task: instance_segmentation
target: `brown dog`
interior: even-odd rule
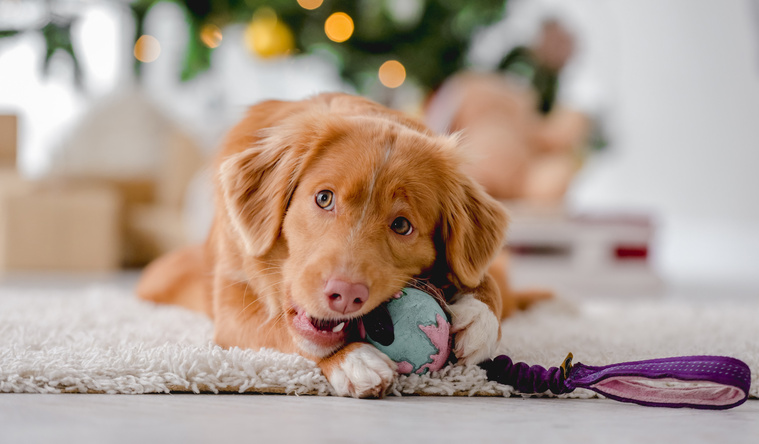
[[[302,355],[317,362],[338,394],[359,397],[382,396],[394,376],[395,364],[368,343],[346,341],[363,316],[393,296],[412,279],[425,279],[446,291],[455,339],[455,355],[465,363],[476,363],[493,355],[500,335],[499,318],[513,307],[508,297],[503,266],[494,267],[496,278],[485,272],[502,246],[507,220],[503,208],[462,172],[456,138],[437,136],[419,122],[367,100],[342,94],[326,94],[298,102],[268,101],[252,107],[243,121],[231,131],[216,162],[216,215],[206,244],[181,250],[158,259],[145,270],[137,290],[141,298],[163,303],[175,303],[207,313],[215,321],[215,341],[223,347],[268,348]]]

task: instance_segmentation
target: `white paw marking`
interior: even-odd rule
[[[350,396],[358,398],[373,397],[382,397],[396,375],[396,364],[385,355],[373,346],[368,344],[362,344],[361,346],[351,351],[337,367],[333,369],[328,379],[339,396]]]
[[[452,318],[451,332],[455,334],[455,341],[454,353],[462,364],[476,364],[494,357],[498,344],[499,326],[499,320],[486,304],[474,298],[470,293],[458,299],[455,303],[449,306]]]

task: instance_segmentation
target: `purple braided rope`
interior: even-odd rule
[[[501,355],[493,359],[479,364],[481,368],[485,369],[489,380],[514,387],[520,393],[543,393],[547,391],[556,394],[570,393],[573,389],[566,386],[565,381],[565,372],[566,364],[571,365],[571,354],[566,358],[564,367],[551,367],[547,369],[538,365],[530,366],[523,362],[514,363],[507,355]]]

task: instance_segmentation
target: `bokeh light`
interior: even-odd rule
[[[338,43],[346,41],[352,36],[354,29],[354,23],[350,16],[343,12],[336,12],[329,16],[325,23],[325,32],[328,38],[333,41]]]
[[[389,88],[396,88],[400,86],[404,83],[406,76],[406,71],[404,66],[396,60],[389,60],[384,62],[379,69],[379,81],[385,86]]]
[[[159,57],[161,50],[160,44],[156,38],[150,35],[142,35],[135,44],[134,49],[134,55],[140,62],[147,63],[153,62]]]
[[[219,46],[222,40],[222,35],[221,31],[219,27],[213,24],[207,24],[203,25],[200,31],[200,39],[204,45],[210,48],[215,48]]]
[[[294,36],[290,28],[280,20],[273,9],[266,7],[262,7],[256,11],[250,23],[245,31],[245,43],[249,50],[254,53],[263,58],[268,58],[286,55],[292,53],[295,47],[295,41]]]
[[[324,0],[297,0],[299,5],[305,9],[310,10],[316,9],[322,5],[323,1]]]

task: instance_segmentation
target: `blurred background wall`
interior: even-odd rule
[[[641,208],[653,211],[659,216],[660,230],[655,258],[666,276],[676,279],[759,283],[759,68],[759,2],[753,1],[674,0],[665,2],[647,1],[616,1],[607,3],[615,41],[618,46],[613,107],[615,135],[612,149],[598,156],[581,173],[569,197],[573,204],[583,208]]]

